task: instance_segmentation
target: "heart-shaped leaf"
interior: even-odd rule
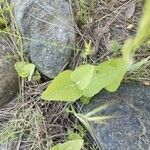
[[[83,140],[82,139],[78,139],[76,140],[71,140],[64,143],[60,143],[53,147],[52,150],[81,150],[81,149],[83,145]]]
[[[68,71],[65,71],[61,73],[57,76],[43,93],[41,98],[45,100],[51,100],[62,101],[66,101],[73,102],[78,99],[82,96],[82,91],[79,89],[78,88],[75,82],[73,82],[70,78],[70,74],[71,76],[72,71],[66,70]]]
[[[111,92],[115,92],[118,88],[119,87],[124,76],[126,72],[125,70],[123,71],[124,70],[120,71],[122,70],[118,71],[117,77],[116,77],[114,81],[104,88],[108,91]]]
[[[86,64],[87,65],[83,65],[76,68],[75,71],[72,72],[71,76],[71,80],[75,82],[80,90],[84,90],[88,85],[91,81],[94,71],[95,66],[94,65]]]
[[[124,74],[125,74],[126,70],[126,67],[123,58],[119,58],[115,59],[112,59],[108,61],[104,62],[99,65],[95,67],[95,70],[91,81],[88,86],[88,87],[83,90],[83,95],[87,97],[91,97],[98,93],[98,92],[104,88],[107,88],[113,91],[114,89],[118,88],[118,86],[122,79]],[[116,79],[118,82],[115,83]],[[111,85],[112,83],[112,87]]]
[[[31,63],[25,62],[17,62],[17,64],[16,62],[14,66],[15,68],[15,69],[20,77],[24,78],[28,77],[28,81],[30,81],[35,70],[35,65]]]

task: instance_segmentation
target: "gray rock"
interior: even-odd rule
[[[14,143],[7,143],[5,144],[1,144],[0,146],[0,150],[17,150],[16,146],[15,148],[13,144]],[[24,150],[25,150],[25,149],[24,148]]]
[[[14,97],[18,91],[18,77],[15,71],[14,66],[14,58],[13,58],[11,49],[8,45],[7,43],[8,41],[2,36],[0,36],[0,106],[5,103],[11,100],[13,100]]]
[[[54,78],[64,67],[68,62],[75,44],[75,37],[73,20],[68,2],[65,1],[67,0],[15,0],[14,12],[17,24],[24,37],[30,39],[24,41],[25,48],[28,52],[30,60],[36,65],[36,68],[49,78]],[[13,5],[13,0],[12,3]]]
[[[121,86],[117,92],[111,94],[105,91],[100,92],[99,94],[94,97],[92,103],[88,105],[83,107],[83,112],[88,112],[95,108],[104,104],[110,104],[110,106],[104,110],[98,113],[97,115],[109,115],[109,116],[113,115],[114,117],[109,120],[108,119],[106,123],[101,124],[91,123],[91,126],[93,130],[95,142],[99,148],[97,149],[108,150],[150,150],[150,87],[135,83],[131,83],[133,84],[125,84]]]
[[[7,145],[6,144],[2,144],[1,146],[0,144],[0,150],[7,150]]]

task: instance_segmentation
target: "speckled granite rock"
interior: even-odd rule
[[[102,124],[98,124],[92,123],[91,126],[95,135],[95,141],[97,141],[98,149],[107,150],[150,150],[150,87],[141,85],[136,83],[132,84],[125,84],[120,87],[118,91],[119,92],[113,93],[111,94],[105,91],[100,92],[98,95],[93,98],[93,102],[90,104],[86,106],[84,106],[83,110],[84,112],[88,112],[94,108],[100,105],[105,104],[110,104],[110,106],[106,109],[99,113],[99,115],[114,115],[114,118],[109,120],[107,123]]]
[[[0,145],[0,150],[7,150],[7,145],[3,144],[4,145]]]
[[[10,48],[7,44],[5,37],[0,35],[0,106],[5,103],[11,100],[13,100],[14,96],[17,94],[18,90],[18,76],[14,68],[14,59],[12,55],[11,56],[12,52]]]
[[[73,49],[75,44],[74,31],[74,26],[72,17],[69,5],[67,1],[65,0],[12,0],[12,5],[15,4],[14,8],[14,12],[17,24],[24,37],[28,38],[33,40],[28,40],[24,41],[25,43],[25,47],[29,54],[29,57],[34,64],[35,64],[37,69],[50,78],[54,78],[63,68],[69,60],[72,50]]]
[[[19,143],[15,142],[17,143],[13,142],[15,143],[12,142],[11,143],[1,144],[0,146],[0,150],[18,150],[18,146],[16,145]],[[20,146],[19,150],[29,150],[29,148],[23,147],[25,148],[21,148]]]

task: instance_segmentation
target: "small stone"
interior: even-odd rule
[[[12,0],[12,6],[14,2],[14,12],[17,24],[20,30],[24,37],[30,40],[24,40],[24,44],[25,48],[28,52],[30,60],[35,64],[37,69],[46,76],[50,78],[54,78],[64,67],[68,62],[75,44],[75,37],[73,19],[68,2],[65,0]]]
[[[15,63],[14,59],[12,55],[12,52],[9,46],[7,45],[6,40],[4,37],[4,36],[1,35],[0,38],[0,106],[5,103],[11,100],[13,100],[14,96],[17,94],[18,90],[18,76],[14,68],[14,63]]]
[[[143,81],[142,83],[147,86],[150,86],[150,81]]]
[[[135,6],[136,8],[135,2],[130,2],[125,12],[126,17],[129,19],[132,17],[135,11]]]
[[[127,27],[128,30],[132,30],[134,26],[133,24],[129,24]]]
[[[118,91],[114,93],[110,93],[105,91],[101,91],[99,94],[94,97],[92,102],[88,105],[83,107],[83,112],[87,113],[88,112],[89,112],[95,108],[104,104],[108,104],[108,107],[102,111],[97,114],[99,116],[115,116],[110,119],[109,119],[104,123],[95,124],[97,123],[91,123],[91,126],[95,140],[93,140],[100,149],[105,150],[149,150],[150,146],[150,88],[149,86],[145,86],[141,84],[135,83],[131,83],[129,84],[125,84],[120,87]]]

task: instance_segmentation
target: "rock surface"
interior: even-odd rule
[[[18,149],[14,147],[12,143],[9,143],[5,144],[1,144],[0,146],[0,150],[14,150]],[[28,149],[23,149],[26,150]]]
[[[103,150],[150,150],[150,87],[141,85],[136,83],[132,84],[126,84],[122,85],[118,91],[119,92],[113,93],[111,94],[105,91],[100,92],[98,95],[93,98],[93,102],[83,108],[83,112],[88,112],[92,110],[94,108],[99,106],[103,104],[110,104],[110,106],[104,110],[98,113],[98,115],[106,115],[113,116],[115,117],[110,119],[110,120],[103,124],[99,124],[91,123],[91,127],[93,128],[93,132],[95,136],[95,142],[97,142],[98,148],[99,146],[98,150],[102,149]]]
[[[3,144],[4,145],[0,145],[0,150],[7,150],[7,145]]]
[[[16,94],[18,91],[18,77],[15,71],[14,66],[14,59],[10,52],[12,52],[10,48],[6,42],[6,39],[2,36],[0,36],[0,106],[5,103],[13,99]]]
[[[75,44],[74,31],[74,26],[69,4],[64,0],[12,0],[12,4],[15,4],[14,8],[14,12],[17,24],[24,37],[31,39],[29,40],[24,41],[25,48],[28,52],[30,60],[36,65],[36,68],[49,78],[54,78],[64,67],[68,62]]]

